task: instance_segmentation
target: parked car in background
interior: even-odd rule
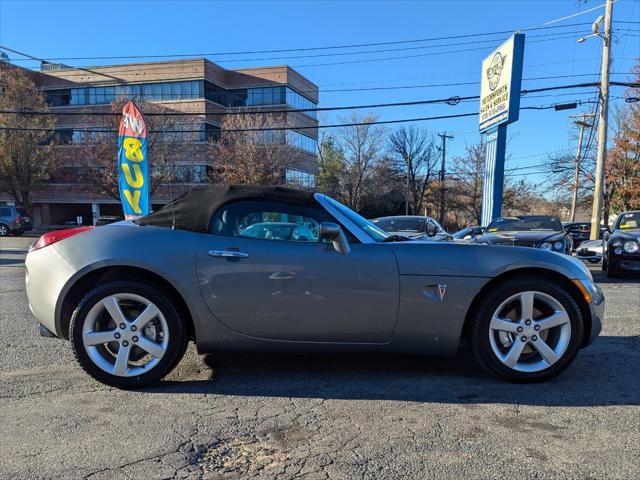
[[[0,205],[0,237],[12,234],[17,236],[22,235],[25,231],[29,231],[33,229],[32,221],[30,217],[23,208],[10,205]]]
[[[452,234],[453,240],[469,240],[483,234],[485,229],[479,226],[470,226],[472,227],[467,227],[460,230]]]
[[[574,251],[579,247],[581,243],[590,239],[591,224],[588,222],[574,222],[570,223],[567,222],[563,223],[563,227],[568,235],[572,237]],[[608,230],[608,227],[602,227],[601,226],[598,239],[603,239],[605,234]]]
[[[605,235],[604,244],[602,270],[605,271],[608,277],[614,277],[626,271],[640,273],[640,210],[636,211],[630,211],[621,213],[615,221],[613,231]]]
[[[603,256],[603,240],[602,239],[598,240],[589,240],[582,242],[576,250],[576,257],[582,260],[590,261],[588,262],[593,263],[598,263],[602,260]]]
[[[251,238],[273,240],[304,241],[312,241],[317,237],[317,233],[305,226],[293,223],[283,222],[266,222],[262,223],[255,223],[247,227],[240,230],[241,235]]]
[[[587,222],[577,222],[573,223],[563,223],[563,227],[566,233],[571,237],[573,241],[573,245],[574,249],[578,249],[578,248],[582,242],[589,240],[590,236],[590,231],[591,225]]]
[[[425,216],[412,216],[407,215],[403,216],[394,216],[380,217],[372,220],[373,224],[381,228],[386,232],[392,235],[396,235],[405,237],[416,240],[450,241],[454,238],[443,229],[441,225],[431,217]]]
[[[160,210],[139,219],[98,227],[84,227],[47,233],[36,241],[25,258],[26,289],[31,310],[39,321],[41,334],[70,340],[78,364],[96,380],[121,388],[135,388],[155,382],[170,372],[178,364],[191,339],[202,353],[227,351],[308,352],[388,352],[433,355],[455,355],[463,341],[468,344],[479,363],[498,376],[513,381],[540,381],[554,377],[570,365],[580,350],[590,344],[600,332],[605,298],[584,264],[574,258],[534,249],[509,249],[451,242],[414,241],[390,234],[327,195],[281,187],[215,186],[193,189]],[[254,237],[252,226],[261,232],[265,225],[282,224],[286,230],[304,224],[313,235],[311,240]]]
[[[475,242],[483,244],[531,247],[571,255],[572,249],[572,239],[564,230],[559,218],[555,216],[532,215],[528,216],[500,217],[494,220],[487,226],[483,234],[475,238]]]

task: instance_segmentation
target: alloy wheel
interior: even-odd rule
[[[137,376],[149,371],[156,366],[166,353],[169,343],[169,332],[166,320],[159,308],[151,301],[142,296],[130,293],[117,293],[108,296],[99,301],[91,308],[86,317],[82,329],[82,340],[84,348],[93,363],[107,373],[121,377]]]
[[[504,365],[516,371],[532,373],[541,371],[556,363],[566,351],[571,339],[571,323],[567,311],[559,301],[550,295],[536,291],[523,291],[508,297],[493,313],[489,327],[489,340],[494,354]]]
[[[0,224],[0,236],[7,236],[9,233],[8,227],[3,224]]]

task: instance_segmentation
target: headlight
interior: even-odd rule
[[[639,249],[638,245],[636,242],[632,241],[628,241],[624,243],[623,248],[625,252],[630,253],[636,253]]]
[[[614,253],[618,255],[622,254],[623,250],[621,246],[620,248],[619,246],[614,249]]]
[[[553,243],[553,248],[558,251],[563,251],[565,246],[563,241],[557,241]]]
[[[542,242],[544,243],[540,244],[539,248],[546,250],[550,250],[549,251],[553,250],[553,247],[551,243],[547,242]]]

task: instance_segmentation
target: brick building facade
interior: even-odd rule
[[[216,160],[207,154],[207,142],[219,132],[224,113],[236,111],[295,110],[316,108],[319,94],[317,86],[288,66],[261,67],[227,70],[203,58],[197,59],[116,65],[78,69],[55,64],[43,64],[40,71],[29,71],[35,82],[44,92],[56,119],[57,154],[61,157],[86,147],[88,131],[97,128],[99,117],[90,114],[110,111],[112,102],[121,97],[159,105],[163,112],[188,113],[188,122],[182,122],[186,140],[183,155],[176,156],[174,181],[157,189],[152,197],[152,203],[156,208],[195,184],[206,182],[207,173]],[[36,226],[71,223],[80,217],[83,224],[92,224],[99,215],[122,215],[120,204],[116,199],[91,193],[76,182],[58,180],[34,191],[33,219]],[[317,170],[317,119],[313,111],[303,112],[289,111],[278,116],[286,124],[311,128],[278,131],[278,140],[293,147],[294,157],[282,175],[285,182],[313,186]],[[0,203],[12,203],[12,198],[0,192]]]

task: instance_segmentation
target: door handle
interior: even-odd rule
[[[210,250],[208,253],[209,256],[215,257],[232,258],[236,258],[240,259],[249,257],[249,254],[242,252],[238,251],[226,250]]]

